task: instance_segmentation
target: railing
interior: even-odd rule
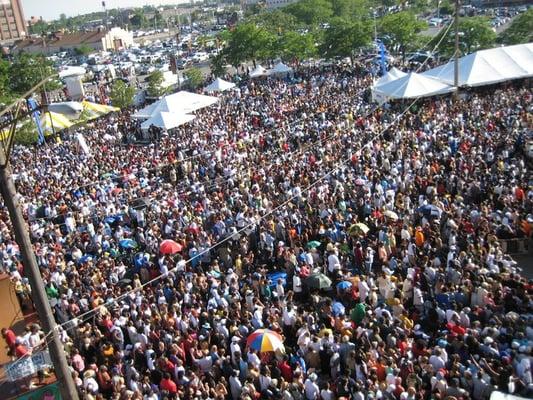
[[[503,239],[499,240],[500,245],[503,252],[512,255],[523,255],[527,254],[533,250],[533,239],[529,238],[517,238],[515,239]]]

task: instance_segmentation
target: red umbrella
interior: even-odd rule
[[[175,254],[181,251],[182,250],[182,246],[174,241],[172,240],[165,240],[161,242],[159,249],[160,253],[165,254]]]

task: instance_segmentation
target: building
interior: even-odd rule
[[[299,0],[265,0],[265,5],[266,9],[270,10],[284,7],[295,2]]]
[[[115,51],[131,47],[133,43],[133,37],[132,32],[120,28],[114,27],[108,31],[102,28],[93,31],[68,33],[56,32],[48,37],[36,37],[38,38],[29,37],[23,40],[16,42],[13,51],[18,52],[23,51],[33,53],[53,54],[53,53],[73,50],[81,46],[88,46],[97,51]]]
[[[26,35],[26,29],[25,20],[21,3],[21,0],[0,0],[0,43],[11,43],[22,38]]]

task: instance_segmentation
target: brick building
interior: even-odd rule
[[[26,26],[21,3],[21,0],[0,0],[0,43],[9,43],[20,39],[26,35]]]

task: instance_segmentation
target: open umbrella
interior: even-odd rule
[[[334,315],[335,316],[344,315],[345,313],[345,307],[342,303],[338,302],[336,302],[332,304],[332,311]]]
[[[429,204],[421,206],[417,210],[417,212],[421,213],[425,216],[429,218],[432,217],[436,218],[440,218],[442,211],[442,210],[434,205],[430,204]]]
[[[174,241],[172,240],[167,239],[162,241],[159,247],[159,250],[161,254],[175,254],[181,251],[182,250],[182,246]]]
[[[369,232],[369,228],[366,224],[362,223],[358,223],[351,225],[348,230],[349,235],[365,234],[365,235]]]
[[[119,245],[124,249],[133,249],[137,247],[137,243],[134,240],[130,239],[124,239],[119,241]]]
[[[321,243],[322,242],[316,241],[311,241],[307,243],[307,247],[311,249],[312,248],[316,248],[320,247]]]
[[[247,346],[251,348],[260,352],[274,352],[278,350],[284,350],[283,339],[277,332],[267,329],[258,329],[248,336],[247,341]]]
[[[352,283],[348,281],[341,281],[336,285],[337,289],[344,290],[348,289],[348,288],[352,287]]]
[[[273,290],[276,287],[278,279],[282,279],[282,285],[285,287],[287,283],[287,273],[286,273],[282,271],[277,271],[269,274],[267,274],[267,278],[272,282],[270,286]]]
[[[393,221],[397,221],[399,218],[398,214],[393,211],[389,210],[388,210],[384,212],[383,215]]]
[[[304,282],[308,287],[313,288],[322,289],[326,289],[331,287],[332,283],[331,279],[324,274],[322,273],[315,273],[307,277]]]

